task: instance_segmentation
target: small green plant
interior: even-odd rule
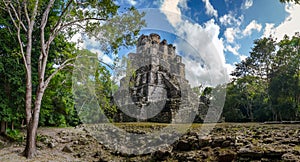
[[[11,130],[12,129],[7,129],[6,133],[8,137],[14,141],[21,142],[25,141],[24,140],[24,137],[22,133],[18,130],[17,129]]]
[[[37,141],[44,142],[46,141],[47,137],[43,135],[39,134],[37,136]]]
[[[294,150],[299,151],[300,151],[300,145],[296,145],[294,148]]]

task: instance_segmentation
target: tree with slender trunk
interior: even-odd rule
[[[83,0],[79,1],[75,0],[67,0],[63,1],[51,0],[1,0],[0,5],[0,9],[5,10],[10,17],[10,23],[12,23],[15,31],[26,71],[26,89],[25,104],[27,131],[26,146],[23,154],[28,158],[33,158],[36,154],[36,138],[42,99],[45,91],[51,79],[64,67],[72,65],[73,58],[59,61],[58,66],[51,74],[46,75],[46,67],[48,60],[50,48],[57,35],[64,33],[66,37],[71,36],[75,33],[81,31],[87,33],[88,36],[94,36],[101,44],[103,50],[110,51],[117,51],[118,47],[124,45],[133,45],[138,32],[144,23],[141,19],[142,15],[132,8],[129,9],[129,12],[122,15],[118,13],[118,6],[114,4],[112,0]],[[33,85],[33,69],[37,69],[37,85]],[[33,86],[37,87],[35,91],[35,97],[33,97]],[[37,59],[39,63],[33,64],[32,59]],[[40,46],[32,46],[38,42]],[[38,54],[32,52],[38,52]]]

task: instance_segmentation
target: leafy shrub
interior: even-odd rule
[[[24,140],[24,138],[23,133],[22,133],[18,130],[17,129],[11,130],[12,129],[7,129],[6,132],[7,135],[11,140],[19,142],[23,142]]]

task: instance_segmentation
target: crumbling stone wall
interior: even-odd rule
[[[138,121],[165,122],[172,122],[172,120],[178,120],[175,122],[190,122],[183,119],[190,118],[187,116],[196,114],[199,106],[199,98],[193,93],[189,84],[185,77],[185,66],[182,62],[182,57],[175,53],[176,47],[171,44],[168,44],[166,40],[160,40],[160,36],[157,34],[151,34],[149,35],[141,35],[138,40],[136,53],[132,53],[128,54],[127,72],[126,77],[122,78],[120,82],[119,98],[124,101],[121,102],[122,109],[117,116],[116,120],[119,121],[129,122]],[[140,115],[141,119],[137,121],[134,117],[130,117],[130,113],[135,113],[139,112],[134,115]],[[174,118],[177,113],[180,113],[182,117]],[[128,94],[127,96],[123,94]]]

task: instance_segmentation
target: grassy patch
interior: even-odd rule
[[[12,130],[11,129],[7,129],[6,133],[7,135],[10,139],[10,140],[18,142],[23,142],[24,140],[24,134],[20,132],[20,131],[16,129]]]
[[[294,145],[294,150],[299,151],[300,151],[300,145],[296,145],[295,147]]]

